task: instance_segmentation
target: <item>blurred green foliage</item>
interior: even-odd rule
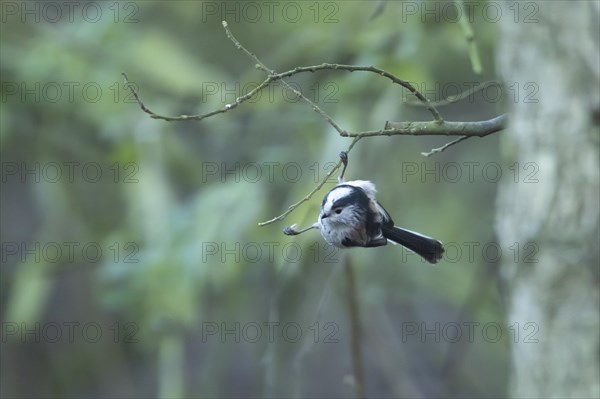
[[[349,327],[345,279],[336,269],[344,254],[325,246],[317,232],[293,238],[282,235],[282,228],[295,222],[303,226],[316,219],[321,199],[333,182],[282,222],[259,228],[257,223],[280,214],[314,187],[350,141],[338,136],[321,117],[277,85],[234,110],[199,122],[168,123],[148,118],[133,101],[119,74],[125,71],[150,109],[168,115],[203,113],[229,103],[264,79],[264,74],[226,38],[220,21],[224,7],[232,33],[270,68],[279,71],[327,62],[377,66],[418,84],[429,97],[440,100],[440,88],[467,87],[463,83],[495,79],[493,61],[495,26],[473,16],[485,76],[473,76],[462,31],[453,21],[407,15],[401,2],[384,3],[383,13],[373,18],[376,2],[295,2],[302,15],[294,24],[280,3],[270,22],[265,4],[259,2],[263,15],[257,22],[245,2],[94,2],[103,14],[94,23],[81,16],[86,3],[78,3],[72,23],[65,14],[56,23],[22,14],[25,6],[42,13],[44,3],[16,2],[18,14],[9,14],[4,1],[1,46],[2,101],[0,141],[3,169],[1,222],[3,250],[1,274],[2,396],[235,397],[339,397],[352,395]],[[419,154],[446,143],[448,138],[393,137],[363,139],[350,155],[349,179],[371,179],[378,185],[380,199],[399,224],[456,245],[435,268],[394,246],[347,251],[356,269],[363,328],[367,393],[374,397],[505,396],[509,333],[496,277],[497,257],[482,253],[482,246],[494,241],[492,226],[496,183],[484,175],[483,166],[497,163],[507,179],[510,167],[499,159],[498,138],[472,139],[429,159]],[[289,78],[344,128],[351,131],[380,129],[387,120],[426,120],[430,117],[423,108],[402,106],[409,93],[373,74],[326,71]],[[53,344],[43,335],[10,334],[7,328],[73,322],[99,324],[103,336],[97,343],[83,339],[79,333]],[[447,120],[481,120],[497,115],[504,104],[478,96],[440,109]],[[443,326],[449,323],[480,322],[472,343],[464,335],[457,344],[429,335],[406,336],[405,326]],[[481,326],[492,321],[505,333],[494,343],[483,340]],[[281,328],[294,322],[302,328],[298,342],[282,338]],[[40,171],[54,163],[60,165],[63,176],[54,182]],[[25,244],[35,254],[10,254],[4,243]],[[44,251],[53,242],[64,250],[58,262]],[[20,173],[39,164],[41,179]],[[252,342],[252,322],[262,327],[260,340]],[[66,243],[78,243],[72,259],[67,259]],[[272,341],[265,323],[280,323]],[[223,335],[223,326],[235,330],[236,323],[247,331]],[[465,162],[478,163],[470,180]],[[75,165],[73,179],[68,179],[66,162]],[[478,243],[471,259],[466,243]],[[338,342],[323,342],[329,332]],[[100,258],[89,254],[99,247]],[[81,248],[93,242],[88,254]],[[206,335],[216,325],[220,332]],[[100,169],[101,179],[90,178]],[[18,174],[7,173],[16,164]]]

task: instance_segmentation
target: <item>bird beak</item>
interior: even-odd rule
[[[324,213],[320,215],[320,218],[321,220],[327,218],[329,215],[325,213]]]

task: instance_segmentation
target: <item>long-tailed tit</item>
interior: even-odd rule
[[[416,253],[431,263],[437,263],[442,257],[444,250],[441,242],[437,240],[412,231],[394,226],[394,222],[388,213],[375,198],[376,190],[375,186],[372,182],[363,180],[344,181],[344,175],[347,165],[347,155],[344,151],[340,154],[343,164],[343,169],[338,181],[338,185],[326,194],[323,200],[318,221],[305,229],[297,230],[295,224],[284,229],[285,235],[296,235],[312,229],[319,229],[326,242],[334,246],[343,248],[352,247],[376,247],[385,245],[389,242],[399,244]]]

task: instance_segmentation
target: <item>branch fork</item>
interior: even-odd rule
[[[508,116],[504,114],[488,120],[472,122],[459,122],[445,121],[437,109],[435,104],[431,102],[409,82],[401,79],[386,71],[373,66],[362,66],[328,63],[317,65],[297,67],[286,72],[278,73],[264,65],[257,56],[245,48],[231,32],[226,21],[222,21],[226,36],[231,40],[236,48],[244,52],[255,64],[256,68],[267,73],[265,80],[252,90],[240,97],[233,103],[227,104],[221,108],[203,114],[193,115],[166,116],[158,114],[148,108],[141,99],[135,87],[129,80],[126,74],[122,73],[125,83],[143,112],[147,113],[151,118],[169,121],[187,121],[192,120],[199,121],[212,116],[232,110],[242,103],[248,100],[272,83],[277,82],[294,93],[325,119],[327,123],[333,127],[341,137],[354,138],[346,151],[348,154],[361,138],[379,136],[408,135],[420,136],[431,135],[459,136],[458,138],[440,147],[420,154],[427,157],[441,152],[454,145],[471,137],[483,137],[506,128]],[[421,121],[399,122],[387,121],[383,129],[371,131],[355,132],[349,132],[339,126],[326,112],[296,89],[289,85],[284,79],[303,72],[315,72],[323,70],[342,70],[350,72],[360,71],[372,73],[386,78],[406,89],[416,97],[418,104],[426,108],[433,117],[432,121]],[[285,213],[257,225],[264,226],[282,220],[299,206],[310,199],[327,181],[342,163],[341,159],[326,175],[322,181],[309,193],[299,201],[289,206]]]

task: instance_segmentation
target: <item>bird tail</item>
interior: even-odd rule
[[[441,242],[437,240],[412,231],[400,228],[395,226],[393,227],[383,227],[382,232],[385,238],[403,246],[421,256],[430,263],[434,264],[438,262],[442,257],[444,250]]]

